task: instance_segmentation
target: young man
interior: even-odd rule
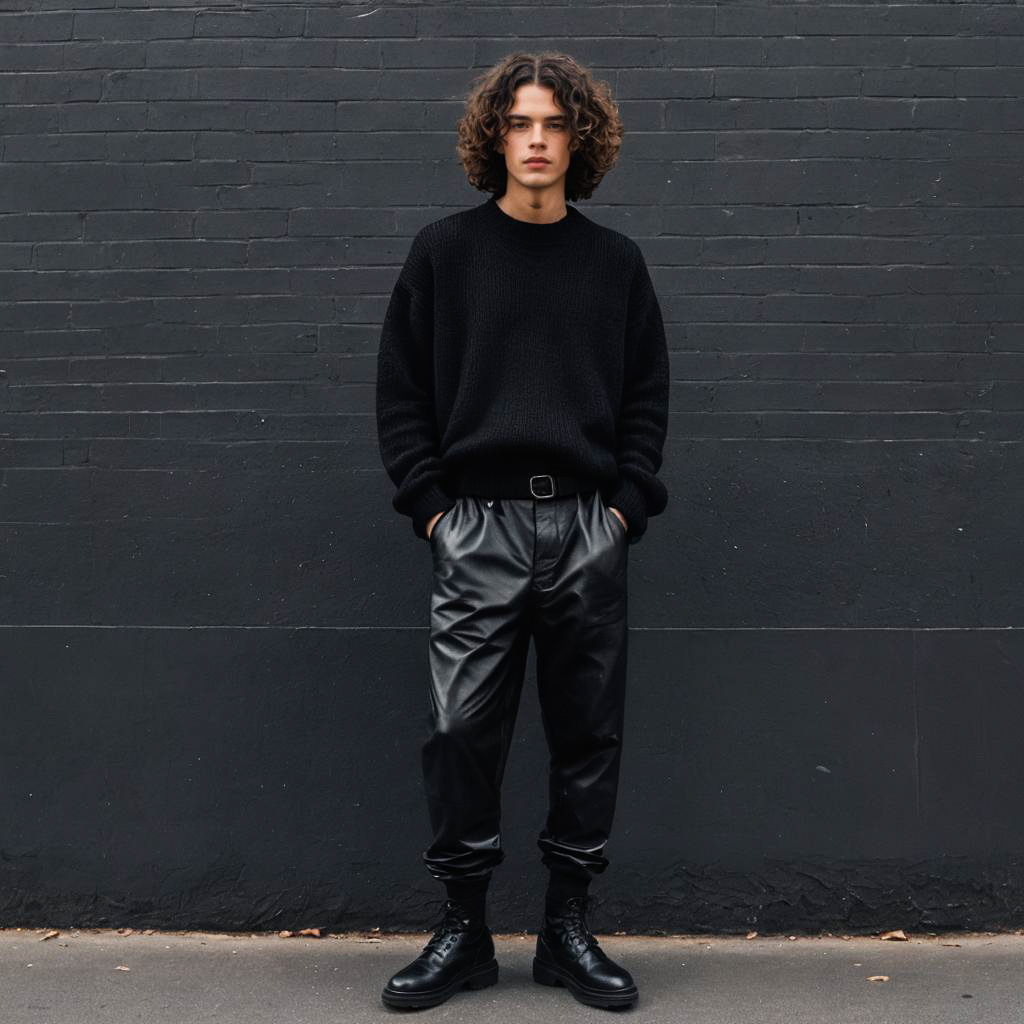
[[[622,126],[608,90],[564,54],[513,54],[483,77],[459,125],[459,152],[471,183],[493,194],[487,202],[430,223],[416,234],[391,297],[381,335],[377,383],[377,417],[382,461],[397,490],[392,504],[431,547],[433,563],[429,650],[431,717],[421,757],[434,840],[422,856],[430,873],[447,887],[443,918],[419,957],[391,978],[381,996],[387,1006],[436,1006],[462,987],[481,988],[498,980],[493,940],[485,921],[485,892],[492,873],[505,857],[500,842],[500,790],[522,688],[529,637],[534,637],[539,698],[550,757],[549,811],[537,842],[550,877],[532,970],[535,981],[567,987],[582,1003],[610,1007],[633,1003],[639,994],[631,975],[604,953],[586,923],[589,881],[605,870],[620,767],[627,646],[627,553],[667,504],[667,490],[658,478],[667,426],[668,358],[662,318],[642,252],[629,237],[593,222],[565,201],[589,197],[617,157]]]

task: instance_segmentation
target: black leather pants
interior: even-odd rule
[[[429,647],[431,677],[429,735],[421,751],[433,840],[422,859],[438,881],[486,878],[504,859],[500,836],[500,790],[522,690],[529,638],[534,638],[540,707],[550,755],[549,810],[538,840],[545,866],[558,862],[569,872],[599,874],[608,866],[605,850],[615,811],[621,753],[627,648],[627,530],[596,491],[546,498],[493,498],[465,494],[436,522],[429,539],[434,561]]]

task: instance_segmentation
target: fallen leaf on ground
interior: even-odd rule
[[[748,932],[745,936],[746,939],[751,939],[755,938],[758,934],[757,930]]]
[[[896,929],[880,933],[879,938],[883,940],[888,940],[909,941],[908,938],[902,929]]]
[[[128,966],[120,965],[115,967],[116,970],[125,971],[130,971],[130,968]]]
[[[60,935],[59,930],[50,930],[45,934],[40,937],[39,941],[44,941]]]
[[[320,937],[320,930],[317,926],[316,928],[308,928],[300,930],[298,934],[303,935],[318,937]]]
[[[868,977],[867,980],[873,982],[885,982],[889,980],[889,976],[885,975],[874,975]]]

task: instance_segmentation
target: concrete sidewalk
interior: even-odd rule
[[[146,1020],[147,1024],[326,1024],[382,1020],[397,1013],[452,1022],[551,1022],[599,1019],[601,1014],[627,1013],[634,1021],[661,1024],[871,1024],[901,1020],[921,1024],[1022,1024],[1024,1016],[1024,935],[959,933],[897,941],[863,937],[683,937],[641,938],[598,934],[604,948],[631,970],[641,994],[633,1009],[609,1011],[583,1006],[566,989],[539,986],[530,977],[535,935],[495,935],[500,971],[498,985],[479,991],[462,990],[441,1006],[417,1011],[391,1011],[379,1001],[385,980],[420,951],[427,935],[332,934],[321,938],[161,932],[121,934],[117,931],[69,930],[44,940],[47,929],[0,930],[0,996],[3,1024],[124,1024]],[[882,974],[888,981],[866,980]]]

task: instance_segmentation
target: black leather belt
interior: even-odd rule
[[[543,499],[581,492],[595,491],[599,487],[594,481],[573,476],[544,474],[497,475],[493,474],[468,473],[456,476],[451,486],[452,493],[460,495],[467,494],[486,497],[529,498]]]

